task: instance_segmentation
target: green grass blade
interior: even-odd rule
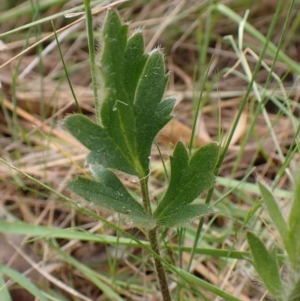
[[[242,300],[232,295],[227,293],[223,290],[189,273],[184,270],[177,268],[174,267],[174,270],[176,270],[176,272],[181,278],[182,279],[186,281],[191,285],[195,285],[197,287],[203,288],[208,291],[220,297],[224,298],[224,300],[231,301],[240,301]]]
[[[32,12],[32,6],[33,4],[29,1],[28,1],[14,7],[11,9],[1,13],[0,17],[2,23],[3,22],[7,22],[7,21],[15,19],[19,17],[24,17],[24,15],[31,14]],[[39,11],[42,11],[47,9],[50,7],[54,7],[57,5],[62,5],[69,1],[67,0],[49,0],[45,1],[40,1],[40,3],[38,3],[38,7]],[[41,24],[33,22],[35,23],[30,26],[33,26],[39,24]],[[20,30],[23,29],[19,27],[16,29]],[[52,20],[49,17],[48,21]],[[8,32],[7,34],[8,34],[12,32]]]
[[[267,41],[265,36],[256,29],[250,24],[246,22],[244,27],[246,32],[247,32],[251,35],[257,40],[262,43],[262,45],[268,44],[268,50],[272,55],[276,55],[277,51],[278,53],[278,58],[288,66],[288,67],[299,75],[300,73],[300,69],[299,64],[298,64],[287,55],[283,52],[278,50],[277,46],[272,43],[271,41]],[[215,5],[214,4],[213,8],[226,16],[230,19],[234,21],[239,24],[242,20],[242,17],[241,17],[236,13],[232,10],[223,4],[219,3]]]
[[[29,292],[39,300],[42,301],[48,301],[49,299],[45,297],[41,290],[34,285],[29,278],[25,277],[25,276],[13,269],[4,265],[0,264],[0,273],[4,274],[5,275],[17,283],[22,287]]]
[[[242,182],[234,179],[222,177],[217,177],[217,181],[218,185],[219,185],[239,191],[253,193],[261,195],[261,192],[257,184],[248,182]],[[287,198],[292,198],[293,196],[292,192],[287,190],[275,188],[272,192],[274,196],[278,197]]]
[[[93,26],[93,18],[91,10],[91,5],[90,0],[84,0],[84,4],[86,17],[86,26],[88,42],[89,52],[90,66],[91,70],[92,84],[94,101],[95,107],[96,117],[99,118],[99,107],[98,86],[99,86],[97,81],[98,75],[96,67],[95,43]]]
[[[71,240],[90,241],[105,244],[109,244],[114,245],[117,241],[117,237],[113,236],[101,234],[92,234],[88,232],[81,229],[76,229],[67,228],[63,229],[57,228],[26,224],[26,223],[18,221],[13,223],[2,220],[0,220],[0,233],[9,233],[16,234],[25,235],[43,238],[53,237],[67,239]],[[119,244],[124,245],[135,245],[134,240],[130,238],[119,238]],[[141,241],[141,245],[148,244],[146,241]]]
[[[268,210],[270,216],[274,224],[279,232],[284,243],[285,241],[289,231],[287,224],[281,212],[276,200],[273,195],[269,188],[265,185],[259,182],[258,184],[264,201]]]
[[[117,238],[116,236],[101,234],[93,234],[81,229],[71,228],[59,229],[61,228],[48,227],[28,224],[19,221],[13,223],[2,220],[0,220],[0,233],[7,233],[32,236],[38,238],[46,238],[51,237],[71,240],[88,241],[104,244],[114,245],[117,243],[124,246],[133,246],[138,247],[149,246],[149,242],[141,240],[139,242],[135,241],[135,237],[130,238],[122,237]],[[195,248],[195,254],[205,255],[219,258],[244,259],[250,256],[250,252],[241,251],[220,249],[208,248]],[[192,248],[181,246],[182,251],[190,253]],[[282,255],[277,256],[279,262],[286,260],[286,257]],[[167,246],[167,248],[174,250],[178,250],[178,246]]]
[[[247,224],[249,220],[253,217],[259,208],[261,208],[261,206],[263,202],[261,199],[257,201],[256,201],[252,207],[251,207],[246,216],[243,223],[243,227]]]
[[[15,33],[29,28],[34,27],[40,24],[46,23],[56,19],[69,13],[79,12],[84,9],[84,5],[77,5],[71,8],[64,11],[59,12],[55,14],[51,14],[50,16],[36,20],[27,24],[20,26],[6,32],[0,34],[0,38],[11,35]],[[28,2],[24,2],[24,4],[5,12],[1,12],[0,16],[0,20],[3,22],[17,18],[21,15],[22,16],[32,13],[32,5]],[[40,10],[43,10],[45,8],[44,5],[49,6],[53,6],[55,3],[53,0],[49,0],[49,3],[44,3],[39,6]],[[97,5],[105,1],[101,0],[96,0],[91,2],[92,5]],[[70,0],[57,0],[56,2],[58,4],[62,4]]]
[[[292,206],[290,212],[288,221],[290,230],[289,236],[290,240],[289,240],[292,245],[293,252],[290,255],[290,259],[295,270],[298,274],[300,271],[300,255],[299,257],[300,251],[300,179],[299,174],[295,179],[294,197]]]
[[[124,301],[124,299],[119,296],[111,286],[112,286],[111,279],[107,278],[96,272],[83,263],[81,263],[73,257],[66,253],[61,251],[57,248],[56,251],[60,254],[62,259],[66,262],[74,267],[80,272],[83,274],[84,278],[89,280],[98,288],[105,294],[105,296],[109,298],[109,300]]]
[[[0,300],[5,301],[10,301],[12,300],[10,295],[9,290],[8,290],[3,277],[3,274],[0,273]]]

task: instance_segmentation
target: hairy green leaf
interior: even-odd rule
[[[91,172],[98,181],[103,183],[105,186],[110,188],[117,192],[117,194],[122,196],[122,199],[127,200],[131,199],[135,201],[133,198],[119,179],[113,172],[104,168],[100,165],[90,165]]]
[[[186,206],[190,204],[203,192],[213,186],[215,180],[214,171],[219,155],[219,147],[214,143],[209,144],[197,150],[190,160],[189,160],[187,151],[184,145],[180,141],[176,146],[173,156],[171,158],[171,180],[167,192],[159,204],[154,214],[154,215],[157,220],[158,224],[162,224],[169,220],[168,216],[176,216],[177,213],[184,212]],[[186,214],[192,219],[198,215],[192,215],[190,210],[186,208]],[[198,216],[203,214],[199,212]]]
[[[108,168],[116,169],[142,178],[149,174],[149,162],[151,147],[154,139],[157,134],[171,118],[170,114],[176,101],[173,97],[162,101],[163,96],[168,79],[165,70],[163,53],[157,49],[148,54],[144,54],[144,43],[141,31],[137,31],[128,39],[128,25],[122,22],[117,12],[113,10],[109,10],[106,15],[100,37],[101,50],[99,74],[100,72],[101,93],[100,114],[95,114],[102,117],[96,123],[75,115],[67,118],[66,125],[70,132],[91,151],[87,159],[87,164],[98,164]]]
[[[247,238],[253,258],[253,264],[257,272],[261,278],[267,288],[272,295],[279,301],[284,301],[285,291],[281,280],[278,266],[276,258],[274,254],[269,253],[265,246],[261,241],[254,233],[248,232],[247,234]]]
[[[172,200],[175,200],[179,193],[182,185],[180,185],[183,174],[188,165],[189,160],[188,153],[184,145],[180,141],[174,149],[173,156],[170,157],[171,167],[171,176],[169,185],[167,191],[156,210],[154,215],[158,216],[162,213],[166,206],[172,202]]]
[[[99,181],[96,181],[81,177],[69,182],[68,187],[74,192],[89,202],[93,205],[97,205],[103,208],[117,212],[127,216],[129,220],[137,224],[148,228],[152,228],[154,225],[153,219],[146,214],[142,206],[131,196],[115,174],[112,172],[103,168],[94,165],[92,168],[92,172]]]
[[[144,170],[149,170],[149,157],[152,143],[159,130],[163,128],[166,123],[171,119],[170,114],[175,102],[175,98],[170,98],[160,102],[162,96],[164,92],[168,77],[165,75],[164,58],[163,53],[157,49],[150,53],[143,72],[138,84],[135,96],[134,110],[136,118],[136,135],[138,146],[138,155]]]
[[[135,170],[128,158],[128,150],[119,148],[113,139],[108,135],[107,131],[97,124],[88,118],[82,115],[75,114],[70,116],[66,119],[65,124],[70,133],[86,147],[91,150],[87,159],[87,164],[100,164],[105,167],[119,170],[129,174],[137,175]]]
[[[194,219],[204,215],[207,215],[213,213],[214,209],[210,206],[205,204],[189,204],[191,205],[182,206],[182,208],[176,208],[176,210],[168,211],[169,214],[164,215],[159,221],[159,226],[172,227],[176,226],[178,227],[182,226],[186,226],[191,223]]]

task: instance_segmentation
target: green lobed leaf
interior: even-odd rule
[[[165,74],[164,55],[158,48],[149,54],[145,67],[137,86],[134,103],[134,110],[136,118],[136,135],[138,146],[138,155],[144,170],[149,170],[149,157],[152,143],[159,130],[163,128],[167,122],[171,120],[170,114],[174,106],[175,102],[175,98],[169,98],[161,102],[162,97],[169,77]]]
[[[179,193],[181,188],[180,183],[182,178],[183,172],[187,167],[189,162],[189,158],[187,150],[182,142],[178,142],[174,150],[173,154],[170,158],[171,172],[170,182],[167,190],[163,198],[160,202],[155,212],[155,215],[158,216],[163,212],[164,208],[176,198]]]
[[[281,280],[278,266],[276,258],[274,254],[269,253],[265,246],[261,241],[254,233],[248,232],[247,234],[247,238],[253,258],[253,264],[257,272],[261,278],[264,284],[270,293],[279,301],[285,301],[284,297],[285,295],[285,291]]]
[[[119,149],[126,152],[127,159],[135,168],[136,148],[136,140],[134,136],[134,129],[133,125],[134,115],[133,110],[128,98],[128,94],[126,89],[130,88],[125,86],[124,78],[125,74],[125,59],[124,54],[126,50],[127,44],[128,26],[123,24],[117,12],[112,10],[107,13],[104,22],[100,37],[101,48],[100,61],[101,85],[102,98],[101,109],[101,121],[103,126],[107,131],[112,140],[117,144]],[[135,59],[140,60],[137,56]]]
[[[142,206],[131,196],[115,174],[108,170],[94,165],[92,168],[93,174],[101,181],[96,181],[81,177],[69,182],[68,187],[74,192],[92,204],[99,206],[102,208],[117,212],[127,216],[130,221],[148,228],[152,228],[154,225],[153,219],[146,214]]]
[[[158,224],[163,224],[165,220],[171,215],[176,215],[185,210],[184,208],[191,203],[203,192],[213,186],[215,179],[214,171],[219,157],[219,147],[214,143],[209,144],[197,150],[190,160],[188,162],[188,154],[184,145],[180,141],[176,146],[173,157],[171,157],[171,180],[167,192],[159,204],[154,214],[154,215],[157,220]],[[187,216],[189,211],[188,209],[187,209]]]
[[[165,70],[163,53],[157,49],[148,54],[144,54],[144,43],[141,31],[137,31],[128,39],[128,26],[122,22],[118,13],[114,10],[108,10],[101,30],[100,39],[101,48],[99,69],[101,86],[100,91],[101,96],[100,111],[101,120],[97,120],[97,124],[91,121],[89,124],[86,119],[71,116],[66,119],[66,125],[69,131],[81,142],[91,150],[87,160],[87,164],[98,164],[107,168],[116,169],[143,178],[149,174],[149,161],[152,143],[157,134],[171,118],[170,114],[176,101],[173,97],[162,101],[163,96],[168,79]]]
[[[132,105],[135,99],[135,95],[137,86],[140,79],[142,75],[143,70],[147,60],[147,55],[144,54],[144,41],[143,36],[141,31],[137,31],[129,38],[128,42],[127,47],[124,54],[125,60],[125,70],[124,83],[125,87],[130,87],[130,89],[127,89],[128,97],[128,102]]]
[[[125,149],[120,149],[113,139],[110,138],[106,130],[88,118],[82,115],[75,114],[68,117],[65,121],[65,125],[71,134],[85,146],[91,150],[87,159],[87,164],[100,164],[105,167],[119,170],[129,174],[137,175],[135,170],[130,161],[128,161],[128,157]]]
[[[90,169],[94,177],[102,183],[107,187],[117,192],[117,194],[123,196],[121,197],[126,200],[133,199],[135,203],[136,202],[133,198],[119,179],[113,172],[104,168],[100,165],[90,165]]]
[[[183,208],[174,212],[169,212],[169,215],[165,215],[159,220],[159,224],[160,226],[171,227],[178,226],[176,227],[185,226],[191,223],[194,219],[204,215],[207,215],[213,213],[214,211],[212,207],[208,205],[204,204],[192,204],[184,206],[183,207]]]

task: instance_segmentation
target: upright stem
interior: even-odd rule
[[[161,293],[164,301],[170,301],[172,300],[170,294],[167,280],[165,270],[163,266],[161,261],[156,257],[154,257],[154,260],[158,277]],[[156,228],[155,229],[149,230],[148,235],[149,240],[151,248],[151,249],[159,255],[160,255],[158,243],[157,239]]]
[[[172,301],[168,286],[168,284],[164,267],[163,267],[162,263],[158,257],[154,257],[154,260],[157,274],[159,282],[161,293],[164,301]],[[151,206],[150,201],[148,189],[148,178],[143,178],[145,179],[140,180],[141,187],[143,199],[143,205],[148,215],[151,216],[152,214]],[[150,244],[152,250],[158,255],[160,255],[160,252],[157,238],[156,229],[157,228],[155,228],[148,231],[148,237]]]

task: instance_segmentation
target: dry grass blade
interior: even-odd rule
[[[6,62],[4,64],[0,65],[0,69],[1,69],[8,65],[15,60],[25,54],[31,50],[49,39],[54,37],[55,35],[60,33],[77,24],[85,20],[85,15],[77,20],[66,26],[57,30],[56,33],[53,33],[43,38],[39,41],[30,46]],[[96,9],[92,11],[92,15],[96,16],[106,11],[106,10],[117,6],[130,0],[120,0],[115,2],[114,2],[101,8]]]

